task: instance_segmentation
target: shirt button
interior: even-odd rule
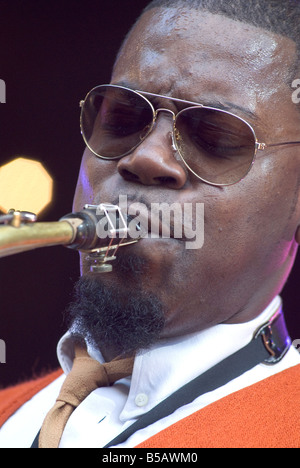
[[[148,396],[146,394],[142,393],[141,393],[137,395],[135,399],[135,404],[140,407],[141,407],[145,406],[148,402]]]

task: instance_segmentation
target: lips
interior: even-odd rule
[[[129,225],[129,236],[133,238],[146,238],[157,239],[161,238],[166,239],[179,239],[185,240],[185,230],[182,221],[182,214],[180,210],[176,213],[171,213],[168,207],[158,209],[152,206],[150,211],[146,213],[144,212],[138,212],[134,213],[131,209],[129,215],[130,220]]]
[[[112,270],[114,262],[110,266],[110,262],[118,256],[117,252],[119,247],[127,246],[135,242],[142,243],[144,239],[149,239],[147,250],[152,250],[151,241],[157,239],[170,239],[178,241],[186,240],[186,230],[182,222],[184,218],[181,205],[179,203],[170,205],[166,203],[155,203],[147,204],[135,201],[129,204],[128,203],[127,197],[119,198],[118,203],[113,203],[121,211],[128,228],[128,232],[125,237],[121,235],[112,239],[108,234],[105,239],[101,236],[102,242],[100,248],[88,253],[84,259],[92,273],[100,273]],[[107,217],[102,217],[103,225],[107,224]],[[118,218],[113,222],[118,225]]]
[[[127,219],[129,230],[128,237],[133,239],[146,238],[157,239],[161,238],[166,239],[173,239],[185,241],[193,237],[192,224],[191,216],[186,216],[185,207],[186,204],[161,202],[157,200],[157,194],[151,203],[144,194],[132,193],[133,194],[120,195],[117,197],[108,196],[104,197],[98,194],[99,198],[101,197],[101,203],[111,203],[120,207],[122,213]]]

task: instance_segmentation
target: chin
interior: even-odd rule
[[[114,284],[110,285],[100,278],[107,275],[97,275],[89,274],[81,277],[74,287],[74,299],[70,304],[67,310],[69,328],[73,335],[84,337],[90,343],[102,352],[106,349],[114,349],[116,354],[130,354],[135,353],[142,349],[148,348],[160,339],[161,334],[165,326],[165,315],[162,302],[153,294],[134,287],[128,295],[128,288],[116,288]]]

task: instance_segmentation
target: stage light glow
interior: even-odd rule
[[[18,157],[0,168],[0,209],[6,213],[9,209],[13,209],[21,211],[29,211],[38,214],[49,204],[52,199],[53,185],[53,180],[40,162],[23,157]]]

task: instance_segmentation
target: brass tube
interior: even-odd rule
[[[58,221],[56,222],[38,222],[30,224],[26,224],[16,227],[9,225],[0,226],[0,257],[4,257],[25,251],[47,246],[62,245],[70,244],[74,237],[74,230],[70,222],[66,221]]]

